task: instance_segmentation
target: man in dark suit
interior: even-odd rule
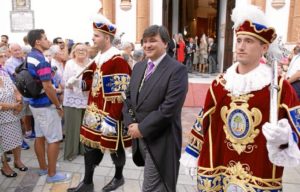
[[[135,139],[141,139],[145,152],[145,166],[144,175],[143,192],[167,191],[171,192],[176,191],[176,186],[179,168],[179,159],[181,155],[182,136],[181,119],[181,111],[186,95],[188,88],[188,80],[186,67],[166,54],[167,44],[170,38],[167,29],[162,26],[153,25],[145,30],[143,36],[143,47],[145,55],[148,59],[136,64],[133,70],[128,91],[128,98],[135,112],[137,123],[134,123],[130,115],[126,106],[123,107],[124,122],[128,129],[128,133]]]
[[[194,54],[196,51],[196,44],[194,44],[194,41],[192,37],[190,37],[188,42],[186,44],[186,65],[189,73],[192,73],[193,65],[192,67],[193,63]]]
[[[170,57],[174,58],[176,50],[176,42],[174,38],[170,38],[169,43],[168,41],[167,53]]]

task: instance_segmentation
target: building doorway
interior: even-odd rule
[[[231,14],[232,10],[235,6],[235,0],[228,0],[224,1],[220,0],[163,0],[163,25],[167,27],[170,33],[170,34],[181,33],[186,37],[193,37],[198,36],[199,41],[201,37],[204,33],[208,37],[213,37],[218,45],[218,71],[221,72],[226,71],[227,68],[232,65],[233,57],[233,30],[232,28],[233,24],[231,20]],[[175,28],[174,27],[174,22],[176,23]]]

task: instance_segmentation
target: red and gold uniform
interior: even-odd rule
[[[236,7],[232,12],[232,18],[237,39],[236,47],[237,59],[240,63],[236,63],[227,69],[226,73],[219,76],[212,84],[207,94],[204,109],[200,113],[192,130],[192,140],[188,146],[181,162],[187,167],[195,167],[195,162],[198,157],[197,180],[198,191],[255,192],[282,192],[282,175],[284,166],[296,166],[300,164],[299,138],[300,134],[300,105],[294,90],[288,82],[282,78],[278,78],[278,94],[277,105],[279,111],[272,115],[277,115],[279,121],[270,123],[270,86],[273,78],[277,78],[277,74],[272,72],[272,68],[267,64],[258,63],[261,56],[268,50],[269,61],[275,60],[281,51],[274,42],[272,48],[268,47],[276,38],[275,29],[269,26],[263,12],[257,7],[250,5]],[[245,70],[239,73],[240,68]],[[272,86],[272,91],[277,88]]]
[[[121,112],[123,104],[121,93],[125,91],[129,83],[131,71],[130,67],[126,61],[119,55],[119,52],[116,48],[112,47],[103,54],[99,54],[96,58],[94,63],[84,72],[82,80],[83,90],[90,90],[88,101],[88,105],[85,112],[80,132],[80,138],[82,143],[87,146],[93,148],[97,148],[102,150],[107,149],[114,151],[116,151],[121,141],[124,148],[131,146],[131,141],[130,136],[127,135],[122,123],[122,112]],[[114,130],[107,134],[103,134],[101,130],[105,129]]]
[[[192,130],[192,138],[191,142],[185,150],[195,156],[199,155],[198,164],[198,175],[197,173],[198,191],[272,191],[277,192],[282,191],[282,181],[283,167],[274,166],[269,159],[266,144],[266,140],[262,132],[262,127],[264,123],[269,121],[270,107],[270,90],[268,82],[271,80],[271,68],[265,64],[261,64],[246,77],[240,77],[236,72],[237,63],[227,70],[229,74],[221,75],[213,82],[207,94],[204,109],[200,113]],[[300,118],[295,113],[299,114],[300,106],[294,91],[288,82],[279,77],[279,85],[280,89],[278,97],[279,114],[278,119],[286,118],[290,120],[291,125],[296,125]],[[244,88],[237,88],[241,85],[245,86],[246,92],[245,94],[235,94],[234,90],[240,90]],[[299,137],[300,130],[299,126],[293,126],[293,133],[295,137]],[[227,86],[228,83],[232,85]]]

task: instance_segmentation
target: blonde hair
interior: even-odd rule
[[[74,59],[75,58],[75,54],[76,48],[77,46],[82,45],[86,48],[86,52],[88,52],[88,50],[86,44],[80,42],[76,43],[72,46],[71,55],[70,53],[72,59],[73,58]]]

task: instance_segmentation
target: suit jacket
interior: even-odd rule
[[[171,57],[175,56],[174,55],[175,44],[173,39],[170,39],[169,43],[168,41],[167,54]]]
[[[167,185],[170,191],[176,191],[176,185],[179,168],[179,159],[181,154],[182,138],[181,116],[181,112],[188,88],[188,79],[186,67],[168,55],[166,55],[159,64],[154,72],[144,84],[139,93],[139,90],[147,64],[147,60],[136,64],[133,70],[128,90],[129,92],[131,104],[135,110],[137,120],[139,124],[139,128],[143,136],[144,141],[147,143],[157,163],[158,163],[159,171]],[[125,127],[132,123],[127,107],[124,104],[123,111]]]

